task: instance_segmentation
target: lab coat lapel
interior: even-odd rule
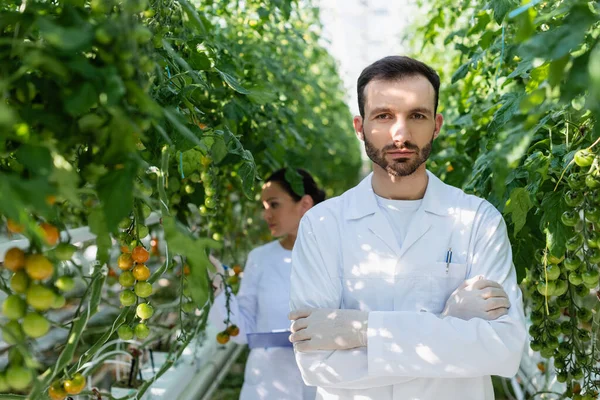
[[[375,213],[368,217],[368,227],[371,232],[382,241],[394,252],[396,256],[400,256],[400,247],[397,239],[395,235],[389,222],[382,212],[376,211]]]
[[[399,257],[401,257],[407,252],[409,248],[419,240],[431,227],[431,218],[425,210],[422,204],[417,211],[413,217],[409,226],[405,239],[399,252]]]

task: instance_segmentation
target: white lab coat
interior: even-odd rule
[[[307,307],[368,310],[368,347],[359,349],[331,351],[296,352],[296,358],[306,384],[318,386],[316,399],[339,400],[351,399],[372,400],[489,400],[494,398],[490,375],[512,376],[517,372],[526,338],[521,292],[517,284],[505,223],[500,213],[488,202],[445,184],[428,171],[429,182],[421,205],[411,221],[406,238],[400,248],[385,214],[380,211],[371,184],[372,173],[356,187],[337,197],[313,207],[302,219],[293,253],[291,309]],[[512,305],[507,315],[492,322],[476,318],[467,321],[451,317],[439,318],[448,297],[464,280],[480,274],[503,285]],[[447,274],[445,256],[450,246],[454,255]]]
[[[290,323],[288,319],[289,307],[291,263],[291,251],[284,249],[277,240],[252,250],[249,254],[238,294],[231,297],[230,305],[231,313],[231,322],[239,327],[241,333],[231,339],[239,344],[247,344],[246,334],[252,332],[269,332],[273,330],[289,329]],[[251,350],[247,361],[240,400],[313,400],[315,396],[315,389],[304,384],[295,360],[293,349],[289,348],[256,348]],[[216,297],[209,315],[210,322],[220,330],[225,329],[226,309],[226,297],[224,291]]]

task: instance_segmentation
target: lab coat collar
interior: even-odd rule
[[[378,212],[379,208],[376,196],[372,187],[372,180],[373,172],[363,179],[359,184],[348,193],[347,208],[349,211],[346,215],[346,220],[359,219]],[[426,171],[429,179],[425,194],[420,209],[428,213],[444,216],[448,216],[452,207],[450,203],[451,194],[448,190],[446,185],[442,181],[429,171]]]

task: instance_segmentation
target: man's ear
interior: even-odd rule
[[[436,139],[438,136],[441,130],[444,120],[443,115],[438,113],[435,118],[435,129],[433,138]]]
[[[363,123],[363,118],[358,115],[353,118],[353,123],[355,131],[359,139],[362,141],[364,140]]]

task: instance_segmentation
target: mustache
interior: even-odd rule
[[[397,150],[409,150],[417,152],[420,150],[418,146],[410,142],[403,142],[405,143],[398,144],[392,143],[385,146],[384,146],[382,150],[383,152]]]

